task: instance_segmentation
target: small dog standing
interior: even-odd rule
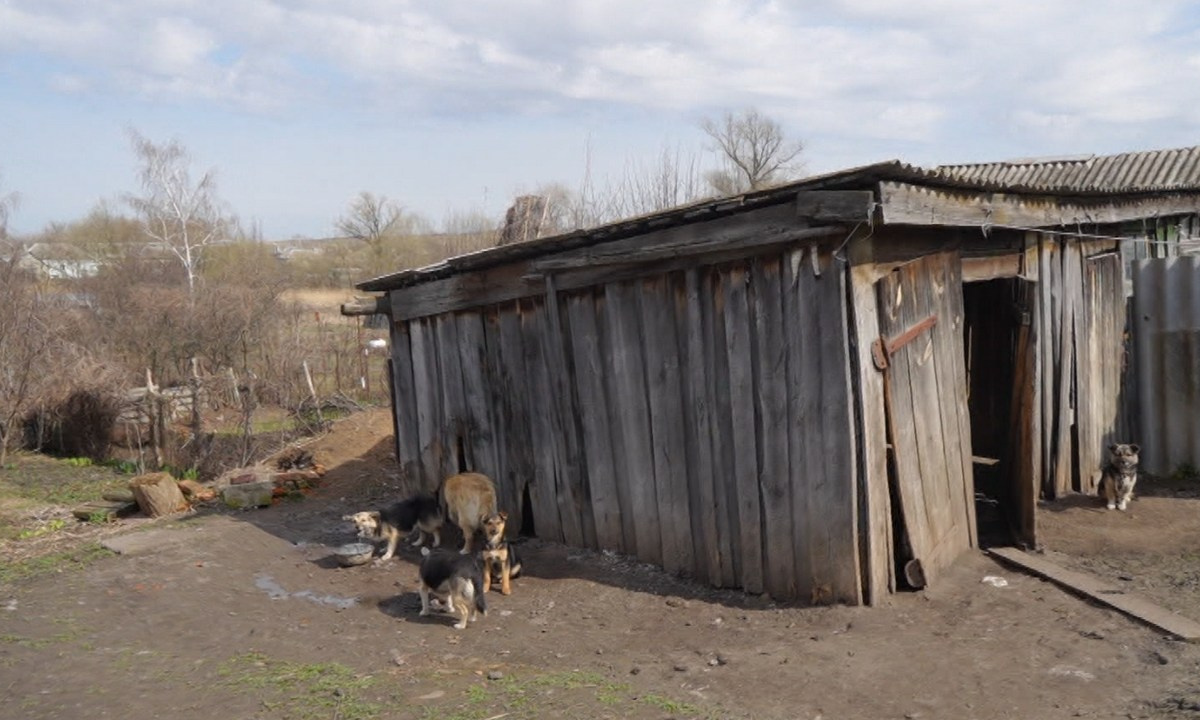
[[[1104,468],[1101,480],[1101,491],[1109,510],[1116,509],[1124,511],[1132,495],[1137,479],[1140,446],[1136,444],[1114,444],[1109,447],[1111,458]]]
[[[431,599],[436,599],[445,605],[446,611],[457,615],[460,619],[453,625],[457,629],[465,629],[468,623],[476,620],[477,614],[486,615],[486,598],[483,586],[483,575],[478,560],[474,556],[443,550],[422,549],[423,558],[419,570],[419,592],[422,606],[420,616],[428,616],[432,609]]]
[[[393,557],[401,537],[417,529],[417,539],[411,544],[415,546],[423,544],[426,534],[432,536],[434,548],[440,545],[440,531],[445,519],[441,505],[431,493],[421,493],[381,510],[360,512],[343,516],[343,520],[353,521],[361,537],[375,540],[387,539],[387,550],[377,561],[385,561]]]
[[[474,534],[480,529],[483,518],[496,512],[497,505],[495,488],[490,478],[480,473],[461,473],[449,477],[444,480],[439,490],[443,514],[460,528],[464,537],[464,545],[460,553],[471,554]]]
[[[492,582],[499,582],[502,595],[511,595],[511,579],[519,577],[522,566],[515,548],[504,537],[507,512],[501,511],[486,516],[482,522],[485,540],[485,545],[482,551],[483,569],[483,592],[489,592]]]

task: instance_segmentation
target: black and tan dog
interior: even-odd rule
[[[483,519],[496,512],[497,506],[495,488],[490,478],[483,474],[470,472],[453,475],[445,479],[438,491],[444,516],[450,520],[460,528],[464,537],[464,545],[460,553],[470,555],[475,533],[481,529]]]
[[[343,516],[343,520],[354,522],[360,536],[374,540],[387,540],[387,549],[378,561],[385,561],[393,557],[401,537],[415,530],[418,534],[413,546],[424,544],[426,533],[433,538],[433,547],[440,546],[440,531],[444,521],[444,514],[440,503],[431,493],[420,493],[381,510],[365,511]]]
[[[483,574],[477,557],[445,550],[433,550],[422,548],[423,557],[419,569],[419,592],[421,600],[420,616],[428,616],[434,608],[432,601],[436,599],[444,606],[446,612],[457,615],[459,619],[453,626],[457,629],[465,629],[468,623],[476,620],[477,614],[486,615],[486,598],[483,586]]]
[[[483,564],[483,591],[488,593],[493,582],[499,583],[501,594],[511,595],[511,579],[519,577],[522,566],[516,550],[505,538],[506,512],[500,511],[486,516],[482,524],[485,540],[485,545],[481,553]]]

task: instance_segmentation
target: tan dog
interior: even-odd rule
[[[483,592],[489,592],[492,582],[499,582],[501,593],[505,595],[511,594],[511,579],[519,576],[522,568],[516,549],[509,544],[504,535],[507,516],[507,512],[502,511],[488,515],[483,522],[483,528],[485,539],[485,545],[482,551],[483,569]]]
[[[464,537],[464,546],[460,553],[470,555],[475,532],[481,529],[484,518],[496,512],[497,504],[494,483],[486,476],[479,473],[460,473],[445,479],[438,493],[441,500],[444,515],[461,529]]]

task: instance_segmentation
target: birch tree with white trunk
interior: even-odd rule
[[[225,239],[234,222],[223,212],[217,195],[215,170],[209,169],[197,180],[191,179],[191,155],[177,139],[157,144],[134,130],[130,130],[131,141],[138,163],[138,178],[142,191],[140,195],[128,195],[125,200],[138,215],[146,236],[169,252],[179,261],[186,277],[189,297],[194,299],[204,252],[206,248]]]

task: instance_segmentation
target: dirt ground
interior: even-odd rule
[[[341,515],[395,499],[388,411],[374,410],[352,416],[307,446],[330,471],[318,492],[302,500],[239,513],[209,509],[167,521],[131,521],[105,531],[123,554],[96,554],[81,566],[34,574],[0,585],[0,718],[420,718],[496,720],[503,718],[1200,718],[1200,646],[1180,643],[975,553],[965,557],[929,591],[899,595],[884,608],[777,606],[762,598],[702,587],[613,554],[580,551],[529,538],[520,545],[526,569],[508,598],[492,592],[487,616],[460,633],[446,617],[420,618],[413,549],[386,564],[341,568],[330,558],[330,549],[353,538]],[[1060,563],[1121,579],[1172,609],[1200,620],[1200,498],[1165,486],[1151,489],[1125,514],[1103,512],[1083,500],[1048,506],[1039,514],[1049,556]],[[991,575],[1007,581],[1001,588],[982,580]]]

